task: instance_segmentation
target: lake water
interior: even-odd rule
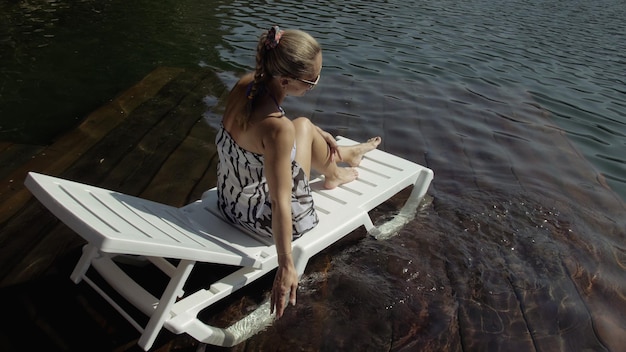
[[[252,69],[257,36],[271,25],[308,30],[322,43],[324,63],[320,85],[303,98],[289,98],[283,106],[289,116],[307,116],[331,132],[361,141],[377,134],[384,138],[381,148],[432,168],[436,174],[428,198],[417,218],[389,240],[359,239],[315,260],[301,286],[298,305],[272,327],[250,340],[251,346],[281,346],[309,350],[597,350],[620,350],[626,343],[626,206],[626,40],[626,6],[622,0],[576,1],[394,1],[296,2],[200,1],[45,1],[0,3],[0,139],[28,143],[47,143],[76,124],[87,114],[159,66],[206,66],[215,68],[229,87],[242,72]],[[214,126],[219,120],[219,110],[207,106],[206,121]],[[394,213],[393,205],[376,210],[380,222]],[[206,97],[210,106],[216,97]]]

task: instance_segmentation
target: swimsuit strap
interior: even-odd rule
[[[254,83],[254,80],[247,85],[246,92],[246,97],[251,100],[254,99],[254,96],[250,94]]]
[[[285,113],[285,112],[283,108],[279,105],[277,101],[273,95],[274,94],[269,93],[270,96],[274,102],[276,106],[284,117]]]

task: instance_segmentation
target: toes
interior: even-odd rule
[[[377,136],[377,137],[370,138],[368,141],[368,143],[370,143],[376,145],[380,144],[381,140],[381,137]]]

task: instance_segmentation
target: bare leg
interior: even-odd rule
[[[306,118],[298,118],[293,121],[296,131],[296,159],[309,177],[312,168],[324,175],[325,179],[324,185],[326,189],[331,189],[354,180],[358,177],[357,171],[352,167],[339,167],[331,158],[330,149],[324,139],[317,131],[314,125]],[[363,156],[363,154],[377,147],[381,139],[377,137],[367,142],[354,146],[340,148],[340,152],[345,162],[352,166],[357,166]]]

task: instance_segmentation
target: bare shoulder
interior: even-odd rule
[[[268,117],[259,123],[259,132],[261,132],[261,138],[264,150],[276,148],[288,148],[290,151],[295,141],[295,127],[290,119],[284,117]]]

